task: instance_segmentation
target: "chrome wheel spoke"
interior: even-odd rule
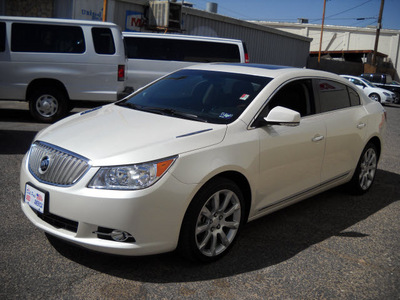
[[[233,241],[239,229],[241,217],[241,205],[238,197],[232,190],[220,190],[213,194],[204,204],[198,216],[197,223],[195,230],[196,240],[197,247],[203,255],[210,257],[218,255],[225,251]]]

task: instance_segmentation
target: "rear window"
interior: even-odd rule
[[[11,50],[15,52],[34,52],[57,53],[81,53],[85,52],[85,45],[83,33],[81,27],[77,26],[51,25],[20,23],[13,23],[12,26]]]
[[[110,28],[92,28],[93,43],[94,43],[95,52],[99,54],[106,54],[110,55],[115,54],[115,46],[113,37],[112,32]]]
[[[201,41],[179,40],[156,38],[128,37],[125,37],[127,48],[127,52],[128,58],[158,60],[186,61],[193,62],[240,62],[240,53],[238,45],[234,44],[221,43]]]
[[[321,112],[325,112],[339,109],[346,108],[351,106],[350,102],[349,95],[346,85],[336,82],[328,80],[317,80],[318,84],[318,89],[320,98]]]
[[[0,22],[0,52],[4,52],[5,50],[6,27],[4,22]]]

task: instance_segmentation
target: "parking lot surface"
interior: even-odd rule
[[[244,227],[236,244],[230,253],[221,260],[211,264],[202,265],[186,261],[174,253],[143,257],[122,257],[100,254],[71,246],[47,236],[29,222],[20,209],[19,170],[22,159],[37,131],[48,125],[35,123],[23,103],[0,102],[0,237],[0,299],[233,299],[400,299],[400,106],[386,106],[388,121],[385,145],[375,183],[370,192],[363,196],[350,196],[341,188],[334,189],[250,223]]]

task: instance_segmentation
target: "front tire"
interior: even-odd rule
[[[179,244],[179,250],[183,256],[191,260],[197,261],[208,262],[215,261],[227,253],[237,238],[240,229],[244,221],[244,199],[241,191],[235,183],[230,180],[223,178],[217,178],[207,184],[198,192],[189,206],[184,218],[182,225]]]
[[[349,183],[349,189],[352,194],[360,195],[366,193],[371,187],[375,178],[377,167],[378,159],[379,157],[376,146],[372,143],[368,143],[364,149],[360,158],[356,169],[351,181]]]
[[[67,113],[68,109],[67,101],[67,97],[64,92],[52,87],[41,87],[36,90],[30,95],[29,100],[29,106],[31,114],[35,119],[41,122],[50,123],[54,122],[63,117]]]
[[[381,103],[381,99],[380,97],[377,93],[373,93],[369,95],[369,98],[380,103]]]

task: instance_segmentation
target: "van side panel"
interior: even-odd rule
[[[210,38],[197,36],[164,34],[140,33],[123,32],[127,47],[128,65],[128,85],[133,87],[136,90],[161,77],[169,73],[194,64],[203,63],[216,62],[243,63],[246,61],[245,56],[245,50],[242,41],[217,38]]]
[[[117,27],[103,27],[111,30],[115,49],[114,54],[97,54],[94,48],[92,34],[92,28],[97,26],[75,24],[70,26],[81,27],[83,32],[85,45],[83,53],[24,52],[15,47],[18,51],[11,51],[12,39],[11,35],[12,31],[12,23],[19,23],[30,24],[29,22],[15,21],[6,21],[6,48],[4,52],[0,52],[0,99],[13,100],[26,100],[26,92],[30,83],[38,79],[51,79],[59,81],[65,88],[68,94],[69,99],[74,100],[113,101],[117,100],[117,94],[122,92],[125,87],[125,81],[118,81],[118,65],[126,65],[126,59],[123,41],[121,37],[121,33]],[[49,26],[53,23],[44,22]],[[38,25],[34,21],[33,24]]]

